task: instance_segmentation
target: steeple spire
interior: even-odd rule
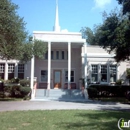
[[[56,32],[60,32],[59,20],[58,11],[58,0],[56,0],[56,15],[55,20],[54,31]]]

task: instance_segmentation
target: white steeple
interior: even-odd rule
[[[56,0],[56,15],[55,20],[54,31],[56,32],[60,32],[59,20],[58,11],[58,0]]]

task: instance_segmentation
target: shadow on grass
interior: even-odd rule
[[[127,121],[130,120],[130,116],[129,118],[130,112],[122,112],[116,111],[118,112],[110,111],[90,111],[90,114],[88,111],[87,114],[84,110],[84,114],[82,111],[82,113],[78,112],[78,113],[74,115],[75,119],[69,122],[69,121],[61,123],[63,124],[59,124],[62,128],[64,127],[69,130],[94,130],[92,129],[97,130],[118,130],[117,124],[119,119],[122,118],[123,118]],[[79,120],[76,120],[77,119]]]

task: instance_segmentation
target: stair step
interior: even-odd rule
[[[44,98],[45,100],[45,98],[52,99],[58,99],[56,100],[63,99],[83,99],[83,96],[81,90],[76,89],[78,90],[72,90],[58,89],[49,89],[51,90],[43,89],[38,89],[37,88],[35,97],[36,99],[40,98]]]

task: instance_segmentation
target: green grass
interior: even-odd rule
[[[128,121],[130,118],[130,112],[109,111],[105,111],[79,110],[59,110],[61,111],[55,110],[51,111],[47,110],[45,111],[22,111],[4,112],[0,112],[0,130],[118,130],[117,123],[120,118],[123,118]]]

